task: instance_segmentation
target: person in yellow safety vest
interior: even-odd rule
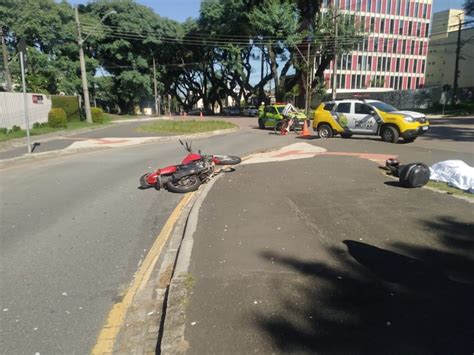
[[[261,104],[258,109],[258,114],[259,118],[262,117],[263,117],[264,113],[265,106],[264,102],[261,102]]]

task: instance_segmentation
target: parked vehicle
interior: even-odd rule
[[[429,123],[424,114],[411,111],[404,111],[398,110],[392,106],[381,101],[373,100],[361,100],[349,99],[351,100],[331,101],[322,103],[317,109],[314,114],[313,125],[313,129],[316,130],[321,138],[330,138],[339,133],[344,138],[350,138],[353,134],[374,135],[379,135],[384,141],[395,143],[402,137],[405,142],[412,142],[420,135],[424,134],[429,128]]]
[[[254,106],[248,106],[243,109],[243,115],[246,116],[250,117],[254,117],[258,115],[258,108]]]
[[[201,184],[208,181],[213,175],[215,171],[215,165],[233,165],[241,163],[240,157],[235,156],[203,155],[200,151],[196,154],[192,150],[191,144],[186,142],[184,144],[180,139],[180,143],[188,153],[180,165],[171,165],[142,175],[140,179],[140,184],[141,188],[147,188],[154,187],[157,189],[165,188],[172,192],[183,193],[197,190]]]
[[[241,115],[241,111],[239,107],[227,107],[222,110],[223,115],[230,116],[239,116]]]
[[[273,128],[277,131],[280,131],[282,123],[282,119],[284,118],[283,112],[288,103],[276,103],[274,104],[265,106],[264,111],[259,113],[258,123],[259,129],[264,129],[269,127]],[[292,118],[295,126],[303,126],[304,122],[307,118],[306,114],[296,111],[298,112],[291,112],[288,116]]]

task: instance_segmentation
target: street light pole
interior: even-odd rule
[[[92,119],[90,105],[89,92],[87,79],[87,75],[85,65],[85,61],[83,47],[84,42],[81,35],[81,30],[79,18],[78,5],[75,8],[75,18],[77,26],[78,36],[79,54],[81,74],[83,90],[84,102],[85,108],[86,120],[88,123],[92,123]]]

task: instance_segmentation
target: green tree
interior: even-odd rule
[[[466,15],[469,16],[474,16],[474,0],[465,0],[464,7],[465,12],[466,10]]]
[[[62,91],[68,94],[77,92],[80,82],[77,77],[78,61],[78,51],[75,43],[76,35],[74,24],[74,15],[71,6],[66,2],[57,3],[52,0],[4,0],[0,5],[0,23],[8,27],[7,41],[13,57],[20,39],[25,39],[28,47],[28,65],[27,84],[28,90],[54,94]],[[20,84],[19,64],[12,64],[15,83]]]

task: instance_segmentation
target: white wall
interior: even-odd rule
[[[18,93],[0,92],[0,127],[5,128],[10,128],[15,125],[25,129],[26,125],[24,115],[24,108],[23,93]],[[27,93],[27,98],[28,116],[30,125],[30,129],[35,122],[43,123],[48,121],[48,114],[52,106],[50,97],[42,94]]]

